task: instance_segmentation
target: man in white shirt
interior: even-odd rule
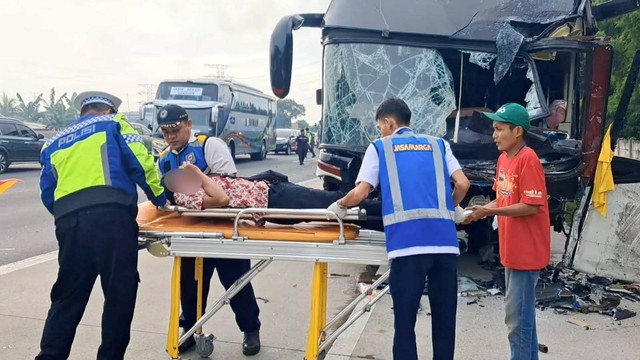
[[[411,112],[405,101],[391,97],[377,108],[376,121],[383,137],[375,141],[368,147],[354,189],[327,208],[343,218],[347,208],[356,206],[366,199],[374,188],[379,186],[382,200],[382,216],[385,230],[387,251],[391,264],[390,284],[394,316],[394,335],[393,356],[395,360],[418,360],[414,327],[418,309],[426,278],[428,278],[428,293],[432,314],[432,336],[433,360],[450,360],[454,359],[457,298],[457,257],[459,250],[455,223],[462,222],[463,218],[455,217],[456,210],[463,211],[458,205],[468,191],[470,184],[449,146],[443,139],[414,133],[410,127]]]
[[[218,138],[202,136],[195,137],[191,132],[192,122],[187,113],[183,108],[177,105],[170,104],[163,107],[158,113],[157,120],[165,140],[169,146],[160,156],[158,165],[163,178],[166,173],[173,169],[177,169],[186,162],[190,163],[197,167],[205,174],[236,175],[237,170],[230,152],[224,141]],[[260,350],[259,330],[261,325],[259,319],[259,310],[251,284],[248,284],[231,299],[230,304],[236,316],[236,321],[240,329],[244,333],[243,348],[243,355],[256,355]],[[202,307],[206,309],[206,303],[211,276],[216,268],[222,284],[226,290],[250,269],[250,259],[223,259],[205,258],[203,268],[203,298]],[[193,258],[183,258],[181,269],[181,301],[184,317],[181,321],[181,327],[186,330],[190,329],[196,323],[197,284],[194,279],[195,262]],[[195,346],[195,341],[193,337],[187,340],[180,346],[179,351],[184,352]],[[173,199],[173,194],[167,194],[169,199]]]

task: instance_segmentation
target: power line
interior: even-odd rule
[[[138,86],[142,87],[146,90],[138,92],[139,96],[140,95],[146,96],[146,101],[148,102],[153,100],[154,94],[154,84],[138,84]]]
[[[204,77],[209,78],[224,79],[225,77],[225,69],[226,69],[230,67],[230,65],[222,64],[203,64],[207,67],[209,67],[215,69],[216,71],[215,75],[211,74],[212,75],[207,75]]]

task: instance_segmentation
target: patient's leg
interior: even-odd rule
[[[316,208],[325,209],[334,202],[344,196],[344,193],[336,191],[328,191],[310,188],[287,182],[270,183],[268,206],[270,208],[299,209],[303,209]],[[359,206],[367,211],[367,221],[348,221],[362,227],[373,230],[383,230],[380,201],[371,200],[367,200]],[[301,222],[303,220],[279,219],[270,219],[271,222],[282,224],[293,224]]]

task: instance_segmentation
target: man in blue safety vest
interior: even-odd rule
[[[415,134],[410,127],[411,112],[405,101],[391,97],[377,108],[376,120],[383,137],[372,143],[366,151],[356,183],[356,187],[328,208],[341,217],[346,216],[346,209],[356,206],[366,199],[374,188],[379,185],[382,199],[382,212],[388,256],[391,261],[391,272],[389,280],[394,312],[394,326],[393,359],[398,360],[418,360],[414,329],[421,296],[424,290],[425,278],[428,278],[428,292],[431,309],[433,360],[450,359],[454,358],[457,297],[457,257],[459,250],[455,223],[463,222],[462,209],[457,205],[465,196],[470,184],[446,141],[440,138]]]
[[[51,291],[51,305],[44,327],[38,360],[68,359],[77,326],[82,317],[96,279],[99,274],[105,300],[102,317],[102,342],[98,350],[97,359],[123,360],[130,338],[130,327],[134,311],[139,277],[137,270],[138,253],[137,196],[136,185],[140,186],[155,206],[167,206],[167,201],[152,157],[138,134],[127,121],[125,114],[116,114],[121,100],[108,93],[93,91],[79,94],[74,103],[81,117],[51,138],[44,146],[41,153],[42,170],[40,180],[41,197],[46,209],[55,216],[56,235],[60,249],[58,255],[59,269],[57,279]]]
[[[192,122],[187,113],[180,105],[170,104],[160,109],[156,118],[165,140],[169,146],[159,157],[158,166],[163,177],[169,171],[177,168],[188,162],[196,166],[205,174],[231,175],[235,176],[237,172],[234,161],[226,144],[222,139],[216,137],[196,136],[192,133]],[[229,301],[236,318],[236,322],[243,333],[243,355],[256,355],[260,350],[260,341],[259,332],[261,324],[259,320],[259,310],[252,286],[250,282]],[[203,294],[202,305],[205,310],[211,277],[216,269],[223,286],[227,289],[231,286],[243,275],[251,269],[250,259],[223,259],[205,258],[203,268]],[[195,258],[183,258],[181,264],[181,300],[183,315],[181,322],[181,327],[186,330],[192,328],[196,322],[197,292],[197,283],[194,279]],[[180,353],[187,351],[195,346],[195,339],[191,336],[179,348]],[[172,194],[168,193],[170,200],[174,200]]]

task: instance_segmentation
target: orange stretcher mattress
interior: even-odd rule
[[[233,219],[220,219],[190,216],[182,216],[178,213],[158,210],[151,202],[147,201],[138,205],[138,211],[137,220],[140,231],[189,232],[218,232],[223,233],[225,238],[232,238],[234,227]],[[249,239],[262,240],[285,241],[330,242],[338,239],[340,230],[338,223],[323,223],[319,222],[290,225],[281,225],[268,223],[264,226],[258,226],[249,221],[241,221],[239,234]],[[353,240],[357,238],[359,231],[359,227],[352,224],[344,224],[344,234],[346,240]]]

